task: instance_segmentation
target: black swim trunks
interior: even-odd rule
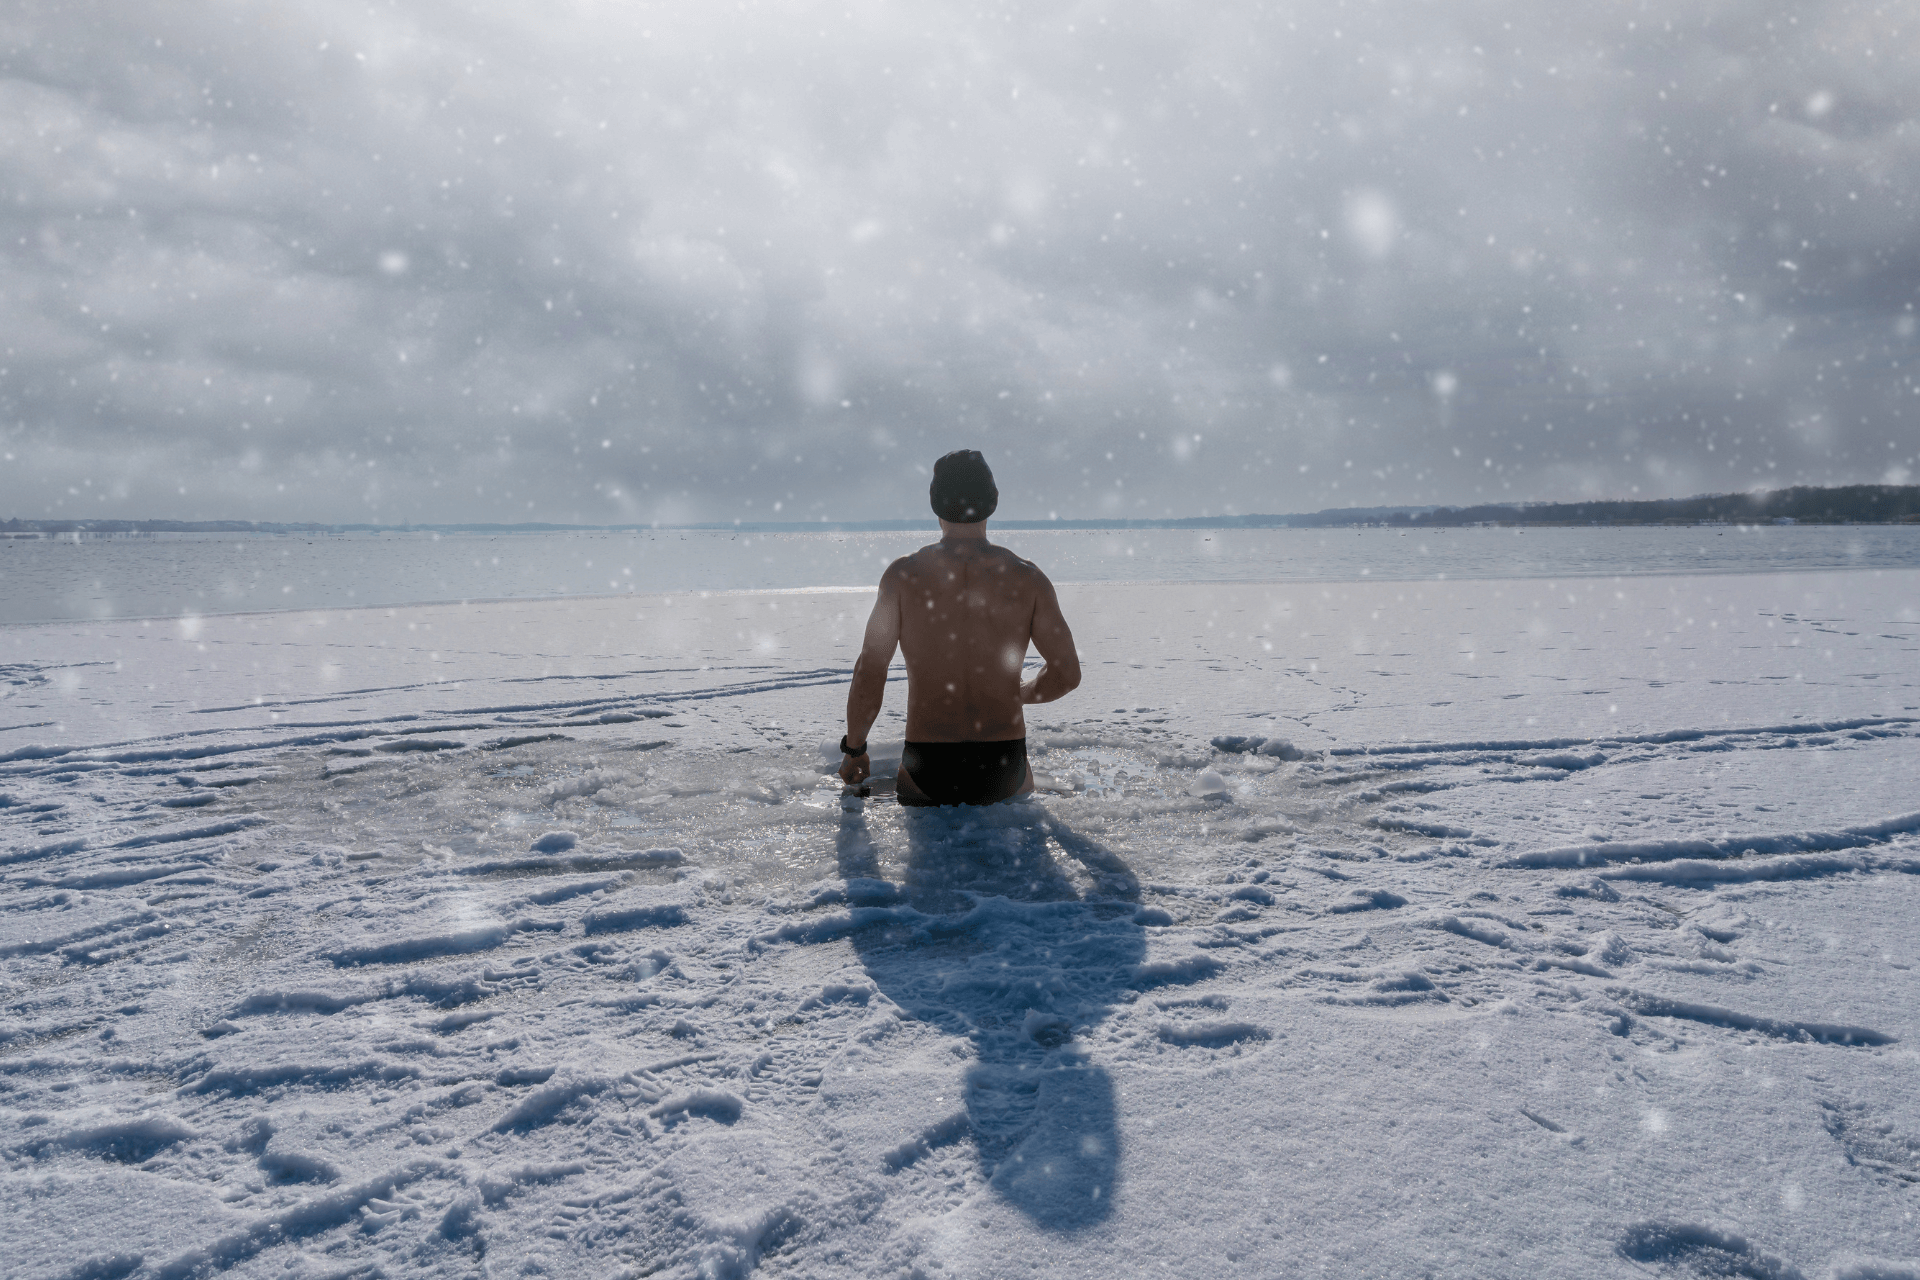
[[[994,803],[1016,794],[1026,781],[1028,766],[1025,738],[992,742],[942,743],[905,742],[901,765],[926,801],[901,796],[902,804],[981,805]]]

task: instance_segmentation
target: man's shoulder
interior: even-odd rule
[[[1002,545],[990,544],[960,556],[940,543],[933,543],[895,559],[882,574],[882,586],[904,584],[924,577],[946,581],[970,563],[976,572],[982,568],[1033,585],[1048,584],[1047,576],[1037,565]]]
[[[915,569],[914,563],[917,553],[910,553],[896,558],[888,564],[881,574],[880,585],[883,590],[896,585],[913,574]]]
[[[936,543],[924,546],[900,556],[890,562],[883,576],[897,577],[924,571],[937,562],[941,551],[940,545]]]
[[[1006,547],[995,545],[990,549],[995,553],[997,562],[1006,566],[1009,572],[1017,572],[1038,582],[1047,582],[1047,577],[1037,564]]]
[[[1007,547],[997,544],[987,543],[960,559],[978,568],[985,568],[1005,574],[1044,578],[1037,565]]]

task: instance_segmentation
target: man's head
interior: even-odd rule
[[[998,493],[991,470],[978,450],[958,450],[944,455],[935,463],[929,491],[932,510],[942,520],[956,525],[983,522],[991,516],[997,507]]]

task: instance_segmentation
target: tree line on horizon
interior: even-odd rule
[[[1460,507],[1384,507],[1327,509],[1309,514],[1208,516],[1161,519],[998,521],[1000,528],[1305,528],[1380,525],[1401,528],[1462,527],[1477,525],[1640,525],[1711,522],[1737,524],[1789,521],[1797,523],[1920,523],[1920,485],[1793,486],[1785,489],[1667,499],[1488,504]],[[932,526],[928,521],[885,521],[814,523],[733,522],[675,526],[452,523],[395,525],[156,520],[26,520],[0,519],[0,537],[79,533],[246,533],[317,534],[394,531],[483,532],[557,532],[581,529],[641,529],[654,528],[788,530],[908,530]]]
[[[1739,524],[1791,520],[1797,523],[1891,523],[1920,522],[1920,485],[1852,485],[1833,487],[1803,486],[1749,493],[1704,495],[1681,499],[1611,500],[1567,503],[1491,504],[1457,508],[1441,507],[1426,513],[1408,513],[1383,522],[1411,527],[1465,526],[1484,523],[1545,525],[1644,524],[1713,522]]]

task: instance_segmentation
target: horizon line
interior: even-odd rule
[[[63,525],[78,533],[99,526],[149,526],[143,529],[109,529],[102,532],[511,532],[636,531],[875,532],[937,530],[940,522],[930,514],[925,517],[797,520],[639,521],[593,523],[469,521],[403,521],[398,523],[105,517],[0,518],[0,528],[44,532],[40,526]],[[1574,500],[1534,500],[1459,504],[1405,504],[1323,508],[1315,512],[1202,514],[1185,516],[1000,519],[991,521],[999,528],[1024,530],[1075,529],[1289,527],[1292,521],[1316,524],[1359,523],[1436,514],[1484,511],[1522,513],[1539,508],[1664,507],[1691,503],[1744,500],[1761,506],[1769,496],[1796,492],[1827,493],[1850,490],[1898,493],[1920,498],[1920,485],[1861,484],[1841,485],[1793,485],[1780,488],[1704,494],[1673,498],[1598,498]]]

